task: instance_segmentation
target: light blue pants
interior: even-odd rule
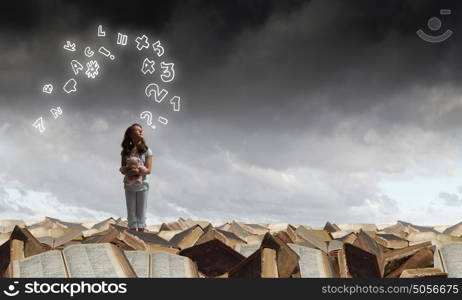
[[[127,214],[128,226],[130,228],[146,228],[146,215],[148,195],[148,190],[135,192],[136,191],[129,191],[125,190],[127,210]]]

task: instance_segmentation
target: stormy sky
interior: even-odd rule
[[[462,5],[456,1],[302,0],[183,1],[16,1],[2,4],[0,22],[0,219],[42,219],[45,215],[71,221],[94,220],[112,216],[126,217],[123,177],[119,172],[121,143],[125,129],[133,123],[141,123],[145,130],[145,138],[154,155],[148,206],[148,222],[152,224],[182,217],[215,221],[282,222],[320,226],[327,221],[339,223],[393,223],[398,219],[420,224],[452,224],[462,220],[462,139],[460,135],[462,104],[462,34]],[[74,75],[70,63],[74,59],[84,64],[95,58],[100,65],[99,74],[93,79],[82,74]],[[166,53],[160,58],[150,49],[136,50],[135,38],[144,34],[153,42],[160,40]],[[155,83],[168,91],[168,99],[159,104],[143,95],[148,83]],[[442,43],[429,43],[416,36],[418,28],[435,36],[452,29],[453,35]],[[175,79],[166,83],[161,80],[160,61],[175,63]],[[140,69],[145,58],[155,59],[155,74],[143,74]],[[77,92],[68,95],[61,88],[70,77],[77,79]],[[146,110],[152,111],[157,129],[151,129],[139,115]],[[181,97],[181,110],[175,113],[167,100],[174,95]],[[431,30],[426,22],[434,16],[441,21],[441,29]],[[44,119],[45,131],[41,133],[31,125],[39,116]],[[96,51],[102,45],[116,56],[112,61]],[[128,35],[127,46],[115,44],[119,32]],[[66,41],[76,42],[77,50],[72,52],[62,49]],[[49,82],[55,87],[52,94],[42,93],[42,86]],[[60,106],[63,114],[55,120],[49,110]],[[97,53],[88,59],[82,51],[88,45]],[[102,25],[107,36],[97,37],[97,25]],[[161,115],[169,119],[167,126],[155,121]],[[440,15],[440,9],[451,9],[451,15]]]

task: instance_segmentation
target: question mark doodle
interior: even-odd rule
[[[147,123],[147,125],[151,127],[153,129],[157,128],[156,127],[156,126],[152,124],[152,113],[149,111],[144,111],[140,114],[140,118],[142,119],[146,119]]]

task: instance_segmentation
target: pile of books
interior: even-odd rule
[[[55,278],[62,277],[77,278],[118,277],[163,278],[323,278],[331,277],[350,278],[409,278],[432,277],[462,277],[462,222],[452,226],[419,226],[399,220],[395,225],[353,224],[336,224],[328,222],[321,228],[283,223],[271,224],[251,224],[240,222],[213,223],[180,218],[176,221],[149,226],[145,232],[130,230],[124,220],[111,218],[95,223],[74,223],[46,217],[42,222],[26,223],[20,220],[0,220],[0,277],[36,278],[40,277]]]

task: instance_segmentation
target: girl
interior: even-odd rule
[[[121,145],[122,147],[121,156],[122,158],[120,172],[125,175],[131,176],[138,175],[142,175],[142,183],[139,185],[130,185],[124,183],[125,194],[126,198],[128,225],[130,229],[143,232],[146,226],[145,222],[146,218],[147,201],[149,188],[148,176],[151,172],[152,162],[152,150],[145,144],[143,130],[141,125],[135,123],[128,127],[124,134],[124,138]],[[133,156],[138,157],[146,168],[130,167],[126,167],[126,159]]]

